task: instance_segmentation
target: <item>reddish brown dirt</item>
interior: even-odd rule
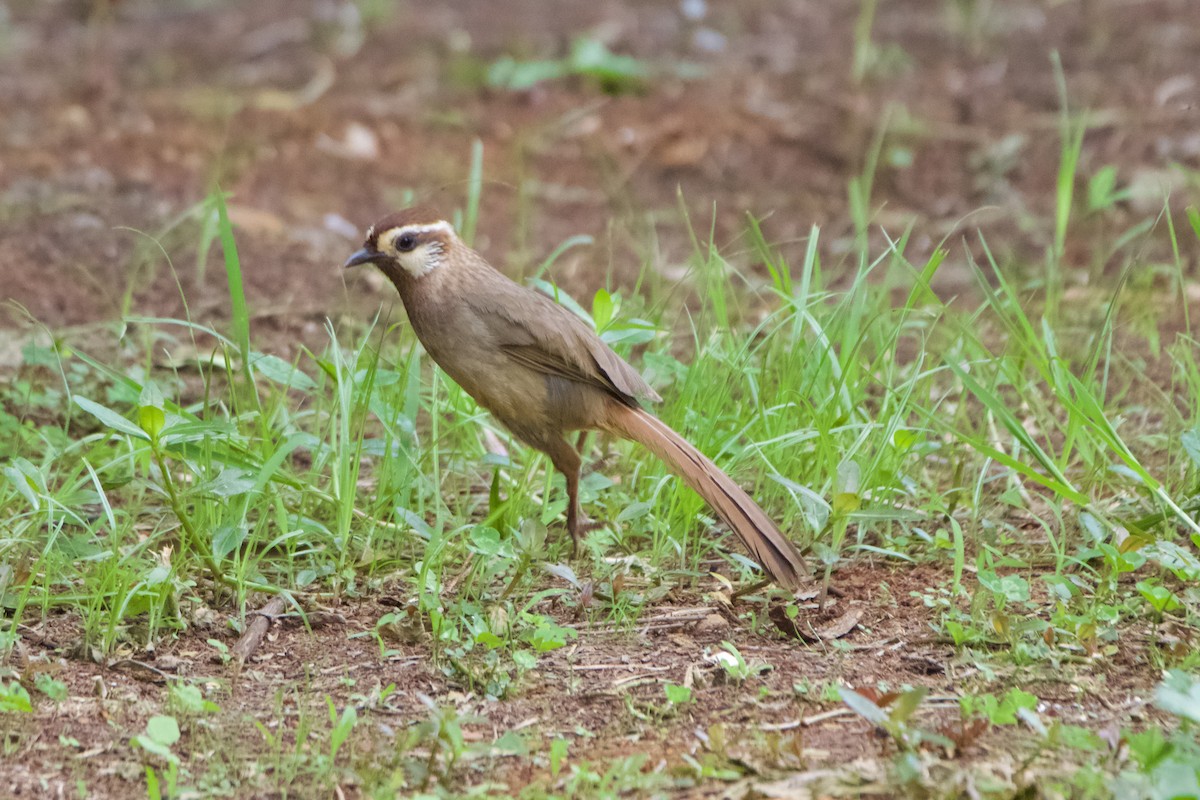
[[[43,702],[34,716],[7,720],[11,756],[4,771],[16,797],[35,795],[39,784],[70,789],[76,776],[86,776],[90,797],[125,797],[140,791],[142,769],[128,739],[167,704],[166,679],[178,678],[201,686],[222,711],[183,723],[184,735],[176,749],[198,779],[214,770],[204,753],[230,759],[230,751],[261,753],[237,796],[260,796],[266,785],[286,789],[290,797],[329,797],[304,774],[282,787],[255,719],[293,748],[296,728],[306,716],[314,732],[311,752],[318,755],[328,728],[327,697],[338,710],[355,704],[369,733],[356,733],[354,761],[387,760],[410,725],[431,715],[423,696],[460,714],[467,742],[490,742],[506,731],[521,731],[536,752],[560,735],[569,741],[574,764],[645,753],[654,764],[683,768],[684,754],[706,763],[741,765],[765,780],[797,769],[889,754],[892,746],[869,723],[820,694],[830,684],[866,691],[926,686],[930,693],[914,722],[928,730],[940,730],[958,720],[957,696],[988,686],[973,662],[931,634],[932,613],[920,598],[944,582],[945,575],[931,567],[875,568],[858,565],[836,574],[843,596],[824,616],[859,611],[859,625],[844,638],[809,646],[781,638],[769,629],[756,634],[748,622],[757,604],[740,604],[723,613],[710,596],[690,596],[656,606],[626,631],[614,631],[603,621],[560,620],[579,629],[579,639],[546,655],[501,703],[472,692],[445,659],[431,663],[428,636],[385,640],[386,657],[372,634],[380,617],[396,609],[392,602],[353,601],[315,616],[311,632],[295,621],[278,622],[244,670],[220,664],[206,638],[234,642],[220,614],[152,654],[132,653],[98,664],[54,658],[48,666],[33,652],[31,672],[46,670],[69,685],[70,698],[59,707]],[[1017,684],[1042,698],[1044,716],[1096,728],[1127,723],[1128,711],[1142,708],[1159,675],[1148,663],[1147,638],[1128,630],[1117,655],[1084,667],[1029,666]],[[535,759],[467,760],[451,774],[450,786],[498,778],[514,788],[534,782],[555,784],[546,765]],[[67,618],[51,618],[25,636],[51,655],[66,653],[79,635]],[[729,640],[747,660],[770,667],[742,683],[730,681],[710,657]],[[693,686],[694,702],[671,717],[656,718],[652,709],[664,707],[664,682]],[[1007,734],[998,728],[964,744],[963,759],[986,758]],[[397,690],[381,705],[365,699],[392,683]],[[358,797],[353,783],[345,783],[345,796]],[[230,736],[245,741],[244,748],[230,748]]]
[[[950,295],[970,285],[958,239],[980,226],[999,253],[1016,252],[1038,261],[1051,236],[1060,140],[1053,51],[1060,53],[1072,108],[1093,111],[1080,163],[1080,182],[1108,163],[1147,189],[1105,220],[1105,230],[1119,231],[1159,206],[1153,186],[1159,173],[1174,175],[1177,204],[1187,201],[1185,168],[1200,167],[1200,91],[1191,57],[1200,49],[1200,12],[1189,0],[997,3],[975,35],[957,34],[950,3],[881,3],[873,34],[887,66],[856,84],[850,77],[857,3],[748,3],[713,10],[702,23],[683,19],[675,3],[556,3],[552,14],[534,0],[509,1],[498,15],[488,3],[461,3],[429,8],[398,2],[391,17],[370,22],[362,48],[339,50],[341,30],[329,14],[281,2],[187,7],[82,1],[20,5],[0,54],[0,281],[6,296],[39,320],[56,327],[114,317],[131,289],[135,313],[179,315],[181,289],[197,322],[220,320],[228,303],[216,252],[201,286],[195,264],[196,224],[164,235],[164,226],[203,198],[214,179],[233,194],[244,270],[260,336],[287,340],[317,334],[323,316],[348,309],[363,317],[380,301],[356,282],[347,290],[337,267],[363,227],[396,204],[405,188],[450,208],[461,207],[471,140],[484,141],[486,186],[477,243],[497,264],[523,272],[569,235],[592,234],[598,244],[559,265],[555,277],[573,290],[628,284],[647,257],[660,269],[684,261],[690,248],[675,209],[680,191],[699,230],[706,231],[715,206],[716,240],[736,257],[745,212],[767,217],[766,234],[797,262],[811,225],[822,225],[826,264],[836,264],[852,231],[846,208],[847,181],[862,169],[877,130],[890,119],[872,195],[876,221],[894,232],[913,221],[912,259],[918,262],[944,236],[952,248],[940,285]],[[666,65],[686,58],[707,70],[704,79],[655,78],[639,94],[610,98],[581,79],[545,85],[524,94],[477,88],[476,74],[500,53],[558,56],[573,36],[591,30],[618,49]],[[1110,240],[1082,225],[1068,252],[1081,267],[1103,268]],[[377,140],[373,157],[354,158],[338,149],[352,126],[364,126]],[[717,54],[696,48],[700,28],[727,37]],[[157,248],[129,228],[156,235],[173,259],[176,277]],[[646,252],[650,222],[657,228],[658,252]],[[7,305],[10,323],[24,314]]]

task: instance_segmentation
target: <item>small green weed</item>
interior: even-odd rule
[[[486,71],[486,84],[493,87],[519,91],[531,88],[539,83],[570,77],[580,77],[591,81],[607,94],[618,94],[638,91],[657,74],[669,72],[682,77],[696,77],[700,72],[698,67],[682,62],[670,68],[656,67],[634,57],[612,53],[603,42],[588,36],[580,36],[574,40],[569,55],[560,59],[534,60],[517,60],[507,55],[493,63]]]

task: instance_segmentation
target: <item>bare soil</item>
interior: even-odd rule
[[[910,257],[918,261],[945,237],[952,247],[941,290],[951,296],[971,286],[960,239],[981,228],[999,257],[1014,251],[1036,265],[1051,238],[1060,150],[1060,100],[1051,53],[1059,53],[1071,106],[1091,111],[1079,182],[1109,163],[1141,191],[1124,203],[1130,222],[1160,207],[1163,184],[1183,203],[1184,168],[1200,165],[1200,86],[1193,63],[1200,46],[1200,10],[1188,0],[994,3],[977,37],[959,35],[948,3],[910,1],[881,4],[873,33],[887,67],[857,84],[850,78],[858,2],[753,2],[712,9],[707,20],[690,23],[673,2],[561,2],[548,12],[539,1],[441,4],[435,9],[399,1],[391,17],[371,22],[361,48],[351,52],[332,4],[170,4],[80,1],[18,4],[0,52],[0,286],[30,316],[53,327],[114,318],[131,289],[133,312],[165,317],[182,313],[182,293],[196,322],[219,321],[228,305],[217,252],[202,275],[195,265],[196,227],[162,237],[170,222],[202,199],[215,180],[232,195],[251,307],[260,318],[257,333],[287,343],[340,311],[366,316],[380,303],[377,292],[346,284],[337,267],[364,227],[400,202],[405,189],[450,209],[462,206],[471,141],[483,140],[486,183],[477,245],[497,264],[522,273],[570,235],[591,234],[597,246],[559,265],[554,277],[572,291],[630,284],[647,257],[664,270],[687,259],[691,246],[676,209],[681,195],[702,235],[715,223],[716,241],[734,253],[746,212],[765,218],[766,234],[797,262],[811,226],[822,225],[827,264],[836,264],[853,230],[847,211],[847,180],[862,171],[882,125],[888,132],[874,182],[875,220],[892,230],[914,223]],[[661,65],[689,61],[707,70],[702,79],[654,78],[638,93],[611,98],[584,80],[564,80],[521,93],[479,88],[479,72],[498,55],[559,56],[574,36],[591,31],[616,49]],[[1068,249],[1081,268],[1104,269],[1110,240],[1084,229]],[[695,46],[701,30],[726,37],[716,53]],[[647,224],[656,225],[659,253],[640,252]],[[158,236],[175,263],[172,275],[161,252],[136,231]],[[25,316],[6,303],[10,323]],[[347,144],[365,129],[369,143]]]
[[[914,0],[880,3],[873,34],[884,67],[852,80],[857,2],[757,1],[710,5],[703,20],[686,19],[675,1],[394,3],[357,46],[348,6],[332,2],[176,3],[64,0],[0,6],[0,146],[0,300],[0,321],[15,338],[35,320],[55,330],[110,321],[125,313],[190,319],[220,328],[229,314],[219,252],[197,260],[200,223],[186,215],[217,181],[230,194],[257,345],[284,355],[299,342],[322,341],[324,319],[369,319],[393,294],[365,278],[345,279],[338,267],[371,221],[401,203],[407,190],[448,210],[463,206],[471,143],[483,141],[485,185],[476,246],[512,274],[527,273],[568,236],[590,234],[596,242],[558,262],[554,279],[581,296],[605,284],[629,290],[646,260],[673,281],[692,250],[679,206],[750,274],[764,277],[739,241],[749,211],[793,263],[800,262],[811,226],[820,225],[825,269],[842,269],[854,232],[847,204],[847,182],[866,168],[873,143],[886,130],[873,183],[874,220],[893,232],[914,226],[908,257],[917,263],[945,240],[951,252],[936,284],[945,297],[973,293],[967,255],[979,251],[978,229],[1001,261],[1014,257],[1034,273],[1052,239],[1061,143],[1061,100],[1052,53],[1058,53],[1072,109],[1091,109],[1075,192],[1105,164],[1136,189],[1100,222],[1081,216],[1066,250],[1080,285],[1123,266],[1109,257],[1116,234],[1160,208],[1165,185],[1175,211],[1194,194],[1200,159],[1200,6],[1191,0],[1113,0],[960,4]],[[676,766],[711,752],[744,766],[760,786],[789,771],[877,756],[889,747],[863,719],[846,713],[806,725],[807,717],[842,706],[795,692],[795,684],[928,685],[932,697],[952,698],[980,676],[931,633],[932,612],[915,596],[949,580],[938,568],[856,565],[837,573],[838,609],[861,608],[861,623],[843,640],[806,645],[751,626],[746,605],[724,610],[709,593],[670,597],[628,631],[610,631],[598,621],[563,619],[582,630],[579,640],[547,656],[503,703],[482,700],[431,659],[428,641],[388,644],[401,654],[384,657],[370,630],[394,605],[377,595],[346,603],[313,630],[282,621],[241,674],[213,660],[209,637],[232,643],[229,608],[160,646],[96,664],[71,652],[80,635],[71,619],[53,616],[26,632],[27,655],[70,686],[69,701],[20,718],[4,715],[7,737],[0,775],[11,796],[71,796],[80,777],[94,798],[142,794],[143,771],[128,742],[164,704],[166,677],[209,678],[224,689],[219,716],[184,734],[182,752],[204,759],[223,730],[254,731],[245,721],[323,715],[326,694],[340,710],[377,685],[398,687],[385,704],[365,712],[385,748],[387,732],[429,715],[420,695],[487,719],[465,730],[482,742],[513,728],[572,737],[572,759],[638,754]],[[1159,675],[1147,654],[1154,632],[1129,630],[1114,657],[1002,679],[1042,696],[1046,713],[1099,728],[1139,719]],[[656,66],[692,61],[704,77],[655,76],[635,92],[612,97],[587,80],[573,78],[517,93],[480,86],[481,71],[500,55],[559,56],[585,31]],[[493,776],[514,786],[551,779],[536,759],[497,759],[466,763],[454,775],[465,786]],[[725,681],[708,656],[727,640],[771,669],[742,685]],[[661,703],[663,681],[694,684],[697,702],[674,716],[648,722],[633,712]],[[994,760],[1004,733],[993,730],[965,747],[965,759]],[[986,9],[976,34],[953,11],[961,5]],[[294,785],[288,797],[329,796],[328,790]],[[1033,780],[1013,766],[1013,786]]]
[[[862,780],[866,764],[895,753],[888,737],[820,691],[828,685],[849,686],[862,693],[912,686],[930,690],[915,722],[925,729],[956,735],[960,694],[993,686],[977,666],[931,632],[932,613],[921,598],[945,583],[946,575],[934,567],[899,568],[858,564],[836,574],[841,597],[820,612],[810,603],[809,618],[826,619],[854,611],[859,623],[845,638],[812,645],[782,638],[765,620],[756,633],[751,620],[758,603],[721,604],[716,583],[704,594],[674,596],[647,613],[629,630],[615,630],[603,620],[559,619],[581,631],[577,640],[541,657],[537,669],[523,676],[505,701],[488,700],[470,687],[443,657],[432,661],[429,639],[422,631],[385,634],[382,644],[373,634],[378,620],[405,600],[385,593],[314,613],[307,629],[294,617],[277,620],[253,659],[242,670],[220,662],[207,638],[233,644],[237,636],[225,623],[238,617],[217,613],[152,654],[129,649],[99,664],[60,657],[78,645],[79,633],[67,618],[53,617],[26,633],[25,640],[56,656],[48,666],[29,652],[33,672],[46,670],[69,685],[70,697],[63,705],[5,721],[15,750],[4,762],[5,779],[16,797],[72,790],[74,778],[85,775],[90,797],[125,797],[137,792],[143,769],[128,740],[168,705],[166,683],[177,678],[203,686],[222,710],[185,725],[178,752],[196,774],[224,774],[207,759],[257,751],[254,768],[230,763],[227,772],[246,781],[238,796],[258,796],[281,780],[253,720],[261,722],[290,749],[317,757],[328,733],[328,701],[339,710],[354,704],[372,731],[365,742],[359,737],[354,759],[387,758],[407,725],[431,717],[424,697],[458,711],[467,743],[491,742],[507,731],[522,731],[541,750],[556,736],[568,739],[575,764],[645,754],[648,768],[661,764],[686,773],[685,757],[746,770],[739,796],[755,785],[768,796],[789,796],[785,776],[823,766],[829,774],[815,784],[834,794],[850,790],[841,780]],[[1113,731],[1154,713],[1148,704],[1160,674],[1149,665],[1153,630],[1125,630],[1117,655],[1053,667],[1035,664],[999,678],[1038,695],[1044,718]],[[1003,728],[961,741],[961,763],[983,762],[994,777],[997,758],[1004,758],[1013,790],[1034,785],[1055,766],[1054,753],[1014,752]],[[496,779],[512,787],[555,784],[544,758],[469,758],[452,773],[451,789]],[[713,658],[728,641],[760,672],[743,682],[731,680]],[[693,687],[694,701],[669,715],[661,714],[665,682]],[[289,797],[327,797],[330,791],[303,774],[281,786]],[[715,797],[731,787],[719,784],[680,792]],[[382,703],[369,699],[391,684],[396,690]],[[354,782],[346,782],[340,796],[359,797]],[[861,771],[838,772],[827,768],[856,764]],[[244,750],[230,746],[229,736],[244,738]],[[315,729],[310,743],[297,728]],[[1012,766],[1019,757],[1029,757],[1022,770]],[[554,615],[552,604],[533,610]]]

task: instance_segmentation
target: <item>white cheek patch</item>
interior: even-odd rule
[[[438,221],[433,223],[422,225],[409,225],[399,229],[391,240],[393,249],[396,253],[396,258],[402,268],[414,277],[422,277],[442,265],[445,246],[443,239],[453,241],[455,234],[453,227],[446,221]],[[420,238],[427,237],[431,234],[438,234],[441,238],[433,238],[409,252],[402,252],[396,245],[399,238],[407,233]]]
[[[442,265],[444,248],[441,242],[434,241],[420,246],[410,252],[398,254],[397,259],[404,270],[415,277],[422,277]]]

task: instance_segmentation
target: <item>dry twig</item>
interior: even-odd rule
[[[239,667],[245,663],[254,653],[260,645],[273,619],[282,613],[286,602],[284,596],[276,595],[263,608],[253,614],[254,619],[234,646],[231,651]]]

